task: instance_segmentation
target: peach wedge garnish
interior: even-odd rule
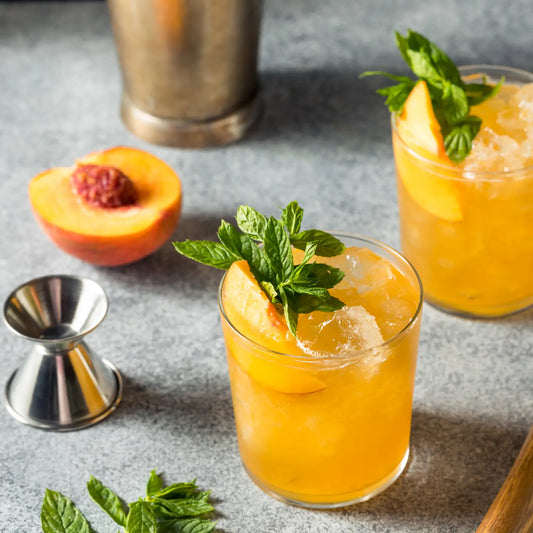
[[[445,168],[439,169],[438,175],[426,164],[408,152],[399,145],[402,141],[417,153],[435,163],[452,168],[453,164],[447,156],[440,127],[434,113],[428,89],[425,81],[419,81],[409,95],[402,111],[396,122],[396,131],[393,135],[393,140],[397,170],[405,188],[412,198],[421,206],[436,217],[450,221],[457,221],[462,220],[463,216],[456,185],[451,178],[453,172],[447,174]]]
[[[284,320],[256,281],[246,261],[236,261],[227,271],[223,285],[221,299],[225,315],[234,328],[244,336],[255,342],[258,346],[253,345],[237,335],[223,320],[224,332],[229,356],[233,356],[242,369],[255,381],[278,392],[289,393],[311,393],[324,389],[327,385],[299,360],[291,361],[287,354],[305,356],[289,331]]]

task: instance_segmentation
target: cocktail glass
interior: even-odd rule
[[[420,273],[427,301],[443,310],[464,316],[483,317],[499,317],[522,310],[533,304],[533,167],[530,160],[516,169],[500,171],[489,168],[481,170],[468,170],[441,164],[425,157],[400,139],[394,115],[392,121],[392,134],[397,177],[402,251]],[[508,84],[522,85],[533,82],[533,74],[514,69],[481,65],[461,68],[461,74],[472,82],[484,76],[496,82],[505,76],[504,92]],[[533,106],[531,97],[529,105],[521,108],[522,120],[528,113],[532,132],[522,131],[521,144],[496,137],[492,148],[502,153],[515,151],[518,159],[526,146],[532,154],[533,140]],[[495,113],[502,105],[494,99],[484,103],[494,107],[488,112],[488,125],[499,135],[506,121],[516,121],[518,113],[512,113],[496,122]]]
[[[331,353],[292,355],[274,352],[245,337],[229,320],[224,308],[224,278],[220,285],[219,302],[226,348],[239,448],[244,467],[252,480],[269,494],[287,503],[314,508],[333,508],[367,500],[393,483],[402,472],[408,460],[412,403],[422,303],[422,289],[417,273],[408,261],[391,248],[376,241],[355,235],[334,233],[347,246],[363,247],[388,261],[375,270],[371,261],[364,267],[361,263],[346,273],[341,293],[331,290],[334,295],[340,294],[348,304],[350,290],[359,293],[372,317],[358,307],[362,323],[355,319],[355,326],[363,328],[366,321],[376,320],[393,328],[388,316],[401,315],[402,324],[389,339],[366,349],[338,355]],[[375,334],[375,322],[367,329],[370,336]],[[312,321],[304,327],[312,327]]]

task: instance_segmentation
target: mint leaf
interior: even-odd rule
[[[155,514],[150,504],[140,499],[139,501],[135,502],[130,505],[130,510],[127,517],[126,528],[126,533],[157,533],[157,522]]]
[[[223,245],[237,257],[242,258],[242,244],[241,235],[236,228],[235,228],[230,224],[223,220],[222,220],[219,228],[217,234],[220,241]]]
[[[267,218],[252,207],[246,206],[240,206],[237,211],[236,220],[239,228],[246,234],[256,240],[263,241],[267,223]]]
[[[147,484],[146,491],[147,496],[152,496],[158,493],[163,487],[163,483],[161,478],[157,474],[155,470],[152,470]]]
[[[469,106],[466,93],[462,87],[449,83],[444,86],[437,112],[441,123],[454,125],[465,119],[469,113]]]
[[[328,289],[332,288],[340,282],[344,278],[344,273],[339,269],[323,263],[311,263],[302,266],[298,273],[298,277],[294,277],[291,281],[291,285],[303,285],[311,287],[319,287]]]
[[[199,241],[187,240],[183,242],[173,242],[175,249],[181,254],[200,263],[220,269],[227,270],[233,262],[241,258],[236,256],[233,252],[223,245],[224,244],[208,241]]]
[[[197,488],[195,480],[190,482],[185,482],[175,483],[161,489],[157,492],[151,495],[151,498],[170,498],[170,499],[182,497],[188,497],[192,494],[196,492]]]
[[[469,106],[473,106],[478,105],[486,100],[495,96],[500,90],[505,80],[506,79],[502,77],[498,83],[493,86],[485,84],[471,83],[466,85],[465,90],[468,100]]]
[[[397,112],[401,111],[408,96],[416,84],[416,82],[406,76],[396,75],[382,71],[369,71],[361,73],[360,78],[378,75],[386,77],[398,82],[397,85],[394,85],[378,89],[377,93],[386,97],[386,105],[388,106],[391,113]]]
[[[266,281],[261,281],[260,284],[263,290],[269,298],[271,302],[276,303],[280,302],[279,301],[279,296],[277,291],[273,283]]]
[[[420,79],[424,79],[438,85],[441,80],[446,80],[457,85],[462,85],[462,80],[459,71],[451,59],[433,43],[421,34],[408,30],[407,37],[403,37],[397,32],[395,32],[396,40],[397,45],[402,55],[412,70]]]
[[[310,313],[316,311],[329,312],[333,312],[343,308],[345,304],[337,298],[332,296],[326,291],[319,289],[297,287],[300,292],[297,297],[297,306],[300,313]]]
[[[282,287],[279,290],[279,294],[283,305],[284,315],[289,330],[295,337],[297,334],[298,315],[301,311],[299,307],[298,307],[296,299]]]
[[[116,523],[125,528],[124,533],[208,533],[213,532],[216,524],[205,516],[215,510],[208,501],[211,492],[198,490],[196,481],[173,484],[167,487],[163,486],[162,480],[153,469],[146,487],[147,496],[131,504],[127,516],[118,496],[92,475],[87,485],[90,496]],[[87,521],[71,501],[60,493],[46,489],[41,511],[41,524],[44,533],[94,533]]]
[[[213,533],[217,523],[210,520],[195,518],[183,518],[181,519],[166,520],[159,522],[159,533]]]
[[[427,84],[435,114],[442,130],[446,152],[452,162],[459,163],[470,153],[473,140],[479,129],[476,118],[470,119],[470,107],[476,105],[497,94],[503,82],[503,78],[494,86],[484,83],[465,83],[453,61],[433,43],[421,34],[409,30],[405,37],[395,31],[396,44],[402,56],[418,79],[413,82],[408,78],[379,71],[364,72],[361,77],[372,75],[381,75],[397,81],[397,85],[378,89],[378,93],[386,97],[386,104],[392,113],[400,113],[409,93],[419,80],[424,80]]]
[[[126,514],[123,509],[122,504],[118,496],[112,491],[103,485],[99,480],[92,476],[87,483],[87,488],[91,497],[118,525],[125,526],[126,522]]]
[[[411,67],[411,59],[408,52],[411,48],[417,49],[420,47],[414,43],[410,44],[408,38],[410,34],[409,31],[407,37],[402,36],[399,32],[395,32],[395,36],[396,44],[402,56],[407,64]],[[416,39],[416,35],[411,38]]]
[[[187,494],[186,498],[188,499],[201,500],[207,502],[211,494],[211,491],[203,491],[195,490],[195,491],[188,494]]]
[[[58,492],[47,489],[46,490],[41,510],[41,522],[43,533],[90,533],[91,529],[87,521],[80,511],[76,508],[70,499]]]
[[[383,71],[366,71],[359,75],[360,78],[378,75],[386,77],[391,79],[400,83],[414,83],[411,78],[401,75],[397,75]]]
[[[471,150],[472,146],[472,140],[478,132],[481,126],[481,119],[478,117],[470,115],[463,121],[443,131],[444,135],[444,144],[451,160],[456,163],[462,161]]]
[[[422,79],[431,80],[433,84],[439,84],[441,77],[437,69],[432,62],[430,57],[426,51],[422,51],[406,50],[409,58],[409,64],[416,75]]]
[[[377,90],[378,94],[386,97],[386,105],[388,106],[391,113],[401,112],[405,103],[416,82],[411,81],[402,83]]]
[[[258,279],[263,279],[270,280],[275,278],[275,274],[269,264],[262,249],[259,247],[249,235],[241,233],[230,224],[222,220],[218,233],[219,240],[228,250],[236,256],[247,261],[254,276]]]
[[[296,201],[292,201],[282,211],[282,221],[287,229],[287,230],[291,236],[295,234],[300,231],[302,221],[303,217],[303,210]]]
[[[345,248],[344,244],[338,239],[332,235],[321,230],[305,230],[291,236],[290,241],[293,246],[304,251],[308,242],[316,242],[317,244],[316,255],[323,257],[331,257],[339,255],[344,252]]]
[[[272,269],[280,281],[289,278],[294,268],[292,252],[290,239],[281,222],[273,217],[269,217],[265,232],[263,245],[267,259]]]
[[[175,499],[153,498],[150,501],[156,506],[158,515],[170,518],[193,517],[202,515],[213,511],[214,510],[213,506],[203,499],[186,498],[182,499]]]
[[[311,241],[306,243],[305,253],[300,264],[296,269],[298,274],[299,274],[304,266],[312,259],[316,252],[318,245],[318,241]]]

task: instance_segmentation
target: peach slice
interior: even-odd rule
[[[450,221],[462,221],[463,215],[456,186],[443,169],[438,175],[420,160],[418,160],[401,147],[395,133],[393,137],[393,142],[398,173],[407,191],[418,204],[437,217]],[[396,123],[397,134],[402,141],[425,158],[442,165],[454,167],[446,153],[440,126],[435,116],[426,82],[421,80],[416,85],[406,100],[403,110]]]
[[[290,333],[285,322],[261,288],[251,272],[246,261],[238,261],[232,264],[226,275],[222,290],[222,304],[226,317],[238,331],[261,346],[276,353],[272,354],[251,345],[238,336],[223,319],[224,332],[228,351],[248,375],[257,382],[276,391],[286,393],[311,393],[324,389],[326,384],[296,360],[290,363],[286,362],[287,356],[277,354],[304,355],[297,345],[295,339]]]
[[[151,154],[134,148],[118,147],[103,151],[92,153],[76,162],[76,166],[52,168],[34,177],[29,184],[29,197],[36,218],[45,232],[60,249],[80,259],[96,265],[115,266],[135,262],[155,251],[169,239],[178,222],[181,210],[182,190],[180,179],[170,166]],[[137,196],[133,203],[116,207],[104,207],[88,203],[72,188],[71,175],[83,165],[97,165],[117,169],[131,180]]]

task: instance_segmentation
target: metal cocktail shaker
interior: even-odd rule
[[[257,119],[261,108],[258,96],[257,61],[263,0],[108,0],[109,11],[123,79],[121,114],[123,121],[132,132],[148,142],[179,147],[203,147],[220,145],[240,139]]]

